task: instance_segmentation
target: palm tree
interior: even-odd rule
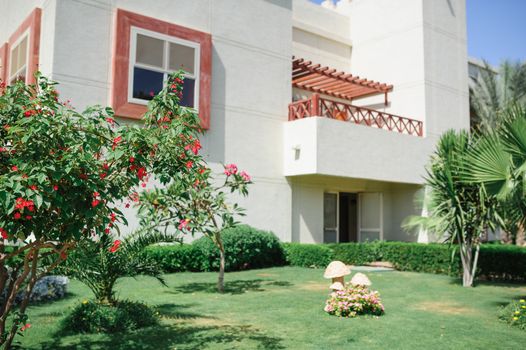
[[[404,229],[425,229],[441,236],[454,247],[458,243],[463,271],[463,285],[470,288],[473,284],[478,259],[481,237],[488,227],[493,229],[500,220],[495,198],[487,194],[484,186],[461,181],[462,176],[465,172],[465,157],[471,150],[477,138],[464,131],[456,131],[450,130],[443,135],[439,141],[435,152],[427,169],[425,203],[428,216],[415,216],[407,218],[403,225]]]
[[[482,184],[488,193],[495,196],[499,200],[505,221],[507,231],[516,232],[526,225],[526,109],[516,104],[502,113],[502,121],[497,129],[488,131],[481,137],[479,142],[475,145],[466,161],[467,170],[463,177],[465,181],[477,184]]]
[[[115,236],[107,234],[101,236],[99,240],[86,239],[80,242],[78,246],[59,269],[63,273],[80,281],[91,289],[98,303],[113,305],[117,303],[114,292],[114,288],[118,279],[124,277],[134,277],[140,275],[152,276],[164,285],[163,272],[160,264],[144,254],[144,249],[150,245],[162,242],[181,242],[181,238],[170,234],[153,233],[145,234],[139,231],[125,237],[120,242]]]
[[[496,71],[486,62],[484,62],[484,67],[479,70],[479,74],[474,78],[470,87],[470,105],[472,112],[472,126],[476,129],[480,128],[485,131],[496,127],[502,118],[502,114],[511,104],[517,104],[526,107],[526,62],[512,62],[505,59]]]

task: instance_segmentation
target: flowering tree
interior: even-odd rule
[[[236,164],[229,164],[224,167],[225,180],[221,186],[214,186],[211,169],[207,167],[205,161],[201,159],[196,165],[198,170],[190,178],[193,185],[189,187],[180,182],[174,181],[167,187],[143,193],[140,206],[141,224],[143,229],[157,232],[178,231],[183,234],[190,234],[201,233],[208,237],[218,249],[220,254],[220,265],[217,286],[219,293],[224,292],[225,251],[221,236],[223,230],[236,226],[235,215],[243,215],[242,210],[237,204],[229,205],[226,200],[227,193],[237,192],[245,197],[248,193],[247,185],[251,183],[251,177],[244,171],[239,172]],[[194,150],[196,155],[198,150]]]
[[[165,88],[152,100],[144,117],[144,127],[134,125],[120,126],[115,122],[112,108],[90,107],[80,114],[67,103],[60,103],[54,83],[37,74],[37,85],[26,85],[22,82],[0,87],[0,223],[0,291],[4,291],[0,307],[0,345],[9,348],[20,326],[26,319],[25,312],[32,289],[38,279],[66,259],[69,250],[85,237],[104,235],[117,228],[117,222],[127,223],[117,205],[128,197],[135,201],[138,197],[135,190],[140,183],[143,187],[151,173],[163,183],[174,180],[181,186],[191,186],[187,174],[193,171],[192,162],[195,155],[192,149],[198,146],[199,121],[196,115],[178,104],[182,94],[181,73],[170,76]],[[15,297],[23,289],[26,295],[8,327],[8,317],[13,310]],[[51,261],[48,265],[39,263],[44,260]]]

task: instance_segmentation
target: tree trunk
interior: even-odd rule
[[[219,245],[220,255],[220,263],[218,279],[217,285],[217,289],[219,293],[224,293],[224,282],[225,262],[225,254],[223,246],[221,242]]]
[[[463,272],[463,276],[462,281],[464,287],[473,287],[474,278],[476,271],[476,266],[477,266],[480,247],[478,243],[476,243],[476,248],[475,255],[473,255],[473,242],[470,241],[466,242],[461,242],[460,249],[461,260]]]

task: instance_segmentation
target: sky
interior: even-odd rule
[[[468,55],[475,58],[487,60],[491,65],[497,65],[504,59],[518,60],[526,61],[526,0],[466,0],[467,4]],[[310,0],[316,3],[320,3],[324,0]],[[425,0],[428,1],[438,1],[436,0]]]

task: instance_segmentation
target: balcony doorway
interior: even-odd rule
[[[358,241],[358,194],[354,193],[340,192],[326,192],[324,195],[324,243],[333,243],[356,242]]]

